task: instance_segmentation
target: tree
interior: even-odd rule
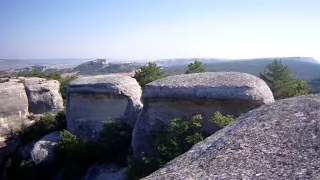
[[[274,95],[275,99],[280,99],[292,97],[306,94],[310,93],[310,91],[307,87],[307,85],[306,81],[302,80],[297,80],[292,77],[292,73],[290,69],[287,65],[283,65],[281,61],[276,59],[271,63],[267,64],[266,68],[265,68],[264,72],[260,73],[260,78],[264,80],[270,88]]]
[[[163,71],[162,72],[161,67],[157,66],[157,64],[153,62],[150,62],[146,65],[141,67],[140,70],[136,70],[135,73],[134,77],[140,85],[142,88],[147,84],[155,80],[160,79],[164,77],[165,77],[165,75]]]
[[[190,63],[188,66],[188,70],[184,73],[187,74],[194,73],[198,73],[205,72],[206,71],[204,67],[202,66],[202,62],[195,60],[195,61],[194,63]]]

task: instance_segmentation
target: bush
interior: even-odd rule
[[[225,127],[226,126],[235,120],[235,117],[230,115],[226,115],[226,116],[223,115],[219,112],[215,112],[215,114],[211,117],[209,121],[221,128]]]
[[[56,163],[56,166],[61,166],[62,179],[78,179],[90,166],[92,164],[96,161],[97,157],[96,153],[99,149],[94,147],[92,142],[86,140],[82,140],[78,138],[67,130],[63,130],[60,135],[62,139],[58,144]]]
[[[202,131],[202,116],[199,114],[192,117],[190,121],[186,117],[172,119],[169,127],[161,123],[154,126],[150,132],[148,139],[151,147],[156,147],[157,151],[157,155],[150,157],[150,155],[142,154],[142,161],[132,158],[129,168],[127,172],[128,179],[133,180],[139,179],[144,177],[150,174],[160,168],[168,162],[187,151],[195,144],[203,140],[203,139],[209,135]],[[224,127],[234,120],[236,117],[229,115],[224,116],[220,112],[216,112],[209,121],[221,128]]]
[[[132,133],[133,129],[132,128],[129,124],[125,123],[120,119],[116,121],[110,118],[106,120],[104,125],[102,131],[100,131],[98,138],[98,143],[105,149],[104,154],[105,152],[105,161],[111,161],[116,163],[120,165],[125,165],[126,161],[126,155],[129,154],[129,149],[131,146]]]
[[[96,163],[103,163],[112,162],[124,166],[126,165],[126,156],[130,147],[131,143],[131,138],[132,130],[131,126],[121,121],[116,121],[109,118],[105,123],[96,141],[92,140],[86,140],[80,139],[66,130],[62,131],[60,135],[62,139],[58,144],[58,151],[57,166],[63,167],[62,170],[63,179],[77,179],[81,177],[86,171],[89,167]]]
[[[154,62],[149,62],[148,64],[141,67],[140,70],[136,70],[135,73],[134,77],[142,88],[147,84],[158,79],[164,78],[165,76],[165,75],[160,66],[159,66]]]
[[[153,127],[148,138],[150,146],[157,147],[158,154],[150,158],[142,154],[142,161],[139,161],[133,158],[132,160],[127,174],[129,179],[139,179],[150,174],[171,160],[187,151],[195,144],[203,140],[205,136],[205,134],[201,129],[202,116],[199,114],[192,117],[190,121],[186,117],[172,119],[170,123],[171,127],[167,127],[163,124],[159,124]]]
[[[22,145],[26,145],[30,142],[39,140],[39,139],[48,134],[55,131],[60,131],[67,128],[66,127],[65,112],[64,111],[60,112],[55,116],[51,114],[45,114],[37,121],[31,125],[29,126],[23,125],[21,130],[18,134],[18,136],[20,140]],[[30,118],[34,119],[34,117],[30,116]]]

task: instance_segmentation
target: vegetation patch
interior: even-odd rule
[[[151,147],[156,147],[157,151],[156,155],[148,156],[143,152],[141,156],[141,161],[132,157],[130,164],[127,174],[130,180],[136,180],[144,177],[150,174],[160,168],[168,162],[187,151],[195,144],[201,141],[209,135],[202,131],[202,123],[203,119],[201,115],[199,114],[191,118],[190,120],[184,117],[172,119],[169,127],[161,123],[154,126],[152,132],[151,130],[148,139]],[[225,127],[230,123],[234,121],[235,117],[229,115],[223,116],[221,113],[217,112],[211,117],[210,123],[211,122],[221,128]]]

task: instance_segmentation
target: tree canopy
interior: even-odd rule
[[[264,72],[260,73],[260,78],[264,80],[270,88],[274,95],[275,99],[280,99],[292,97],[307,94],[311,93],[310,92],[310,91],[307,87],[307,82],[303,80],[299,80],[295,79],[292,77],[292,73],[290,69],[287,65],[282,64],[281,60],[279,60],[275,59],[272,63],[267,64],[266,68],[265,68]]]
[[[142,88],[147,84],[155,80],[160,79],[164,77],[165,77],[165,75],[163,71],[161,69],[157,64],[153,62],[149,62],[147,65],[143,66],[138,70],[135,71],[135,73],[134,77],[140,85]]]
[[[186,72],[184,73],[187,74],[194,73],[198,73],[205,72],[206,71],[204,67],[202,66],[202,62],[195,60],[195,61],[194,63],[190,63],[188,66],[188,68]]]

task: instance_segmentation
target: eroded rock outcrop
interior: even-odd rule
[[[140,100],[141,96],[141,88],[135,79],[128,76],[114,75],[100,75],[98,76],[82,77],[73,81],[68,85],[67,92],[67,103],[66,110],[68,130],[80,137],[93,138],[97,137],[98,132],[102,129],[104,121],[108,118],[121,118],[134,127],[135,122],[142,107],[142,104]]]
[[[44,113],[56,113],[64,109],[63,104],[62,98],[59,91],[60,85],[59,81],[52,80],[48,80],[40,78],[31,78],[18,77],[14,78],[0,78],[0,148],[0,166],[4,158],[17,149],[20,145],[18,140],[12,135],[16,132],[21,130],[22,125],[29,125],[36,121],[27,117],[31,114],[35,114],[40,115]],[[29,147],[25,149],[23,147],[20,152],[26,157],[30,155],[28,155],[30,147]]]
[[[54,80],[47,80],[43,78],[39,78],[33,77],[35,78],[25,78],[24,83],[28,98],[29,106],[29,112],[35,114],[41,114],[50,112],[51,113],[57,113],[62,110],[64,109],[63,104],[63,100],[59,91],[60,87],[60,83],[58,81]]]
[[[48,134],[35,143],[33,147],[30,156],[31,154],[31,160],[35,163],[37,164],[45,162],[50,163],[54,158],[55,149],[58,142],[61,140],[60,133],[61,132],[57,131],[49,134]]]
[[[3,79],[0,83],[0,101],[1,99],[0,108],[0,147],[4,142],[7,135],[16,131],[20,129],[22,124],[26,123],[28,112],[28,100],[23,83],[20,79]]]
[[[133,150],[135,157],[139,158],[142,152],[149,154],[150,148],[146,139],[151,128],[159,122],[169,125],[170,120],[177,117],[190,117],[200,113],[202,114],[204,121],[203,127],[206,132],[211,133],[215,132],[217,128],[207,121],[217,110],[223,114],[235,115],[237,116],[256,108],[261,105],[274,102],[273,94],[264,81],[250,74],[234,72],[209,72],[207,73],[198,73],[172,76],[152,82],[146,85],[143,96],[144,107],[134,129],[132,144]]]
[[[187,152],[168,163],[162,168],[144,179],[156,180],[169,179],[320,179],[320,94],[292,98],[278,101],[271,104],[265,105],[246,114],[227,127],[195,145]]]

